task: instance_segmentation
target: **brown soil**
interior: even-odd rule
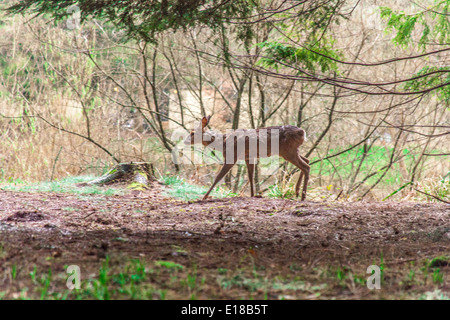
[[[193,265],[206,284],[195,293],[199,299],[283,298],[417,298],[425,292],[438,290],[448,296],[450,289],[449,264],[437,263],[443,276],[442,281],[434,281],[422,267],[437,256],[450,256],[450,206],[438,203],[404,203],[394,202],[372,203],[317,202],[246,197],[218,199],[190,203],[162,197],[159,185],[150,191],[140,192],[134,191],[122,196],[110,196],[43,193],[25,193],[0,191],[0,290],[6,298],[15,298],[24,286],[33,286],[26,280],[34,265],[44,273],[49,267],[56,273],[63,273],[65,265],[76,264],[93,276],[106,256],[111,257],[111,262],[117,267],[127,259],[137,258],[149,263],[160,260],[172,261],[192,269]],[[328,283],[327,289],[308,289],[296,290],[271,288],[270,290],[249,289],[243,284],[227,289],[218,282],[217,269],[227,270],[230,277],[239,273],[245,274],[250,268],[266,279],[299,279],[313,286]],[[363,285],[355,284],[355,274],[367,279],[366,269],[371,264],[384,265],[384,281],[382,290],[369,290]],[[406,281],[412,270],[423,273],[420,280]],[[189,298],[188,292],[176,291],[169,298]],[[17,266],[17,284],[9,275],[13,265]],[[345,273],[345,277],[339,276],[339,269]],[[34,297],[31,289],[27,296]]]

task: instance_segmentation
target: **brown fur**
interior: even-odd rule
[[[206,194],[203,199],[207,198],[209,194],[216,185],[231,169],[238,160],[245,160],[247,166],[251,190],[251,196],[254,196],[254,175],[255,159],[263,157],[269,157],[277,154],[298,167],[301,171],[299,179],[296,185],[296,194],[298,198],[300,185],[304,176],[304,182],[301,199],[305,200],[310,168],[309,165],[309,160],[299,154],[298,149],[304,142],[306,138],[306,134],[304,130],[295,126],[288,125],[284,126],[275,126],[253,130],[245,129],[240,129],[231,133],[223,134],[204,130],[210,121],[210,116],[202,119],[201,127],[191,133],[189,137],[185,140],[185,144],[195,144],[195,134],[201,135],[201,142],[205,147],[209,147],[222,152],[225,162],[223,166],[216,177],[215,181]],[[278,140],[279,151],[271,149],[272,143],[271,139],[277,131],[279,135]],[[252,150],[250,142],[252,140],[257,141],[256,146],[256,150]],[[259,146],[266,144],[267,152],[263,153]],[[233,159],[227,159],[227,153],[232,151]],[[239,144],[244,146],[243,150],[238,149]],[[227,143],[230,139],[234,139],[233,143]]]

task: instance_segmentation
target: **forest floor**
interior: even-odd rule
[[[149,191],[128,191],[123,195],[85,195],[58,193],[0,191],[0,299],[114,299],[118,298],[151,299],[447,299],[450,295],[450,206],[442,203],[368,202],[318,202],[262,198],[239,197],[189,202],[163,197],[162,186],[156,183]],[[81,289],[71,291],[66,287],[67,274],[65,268],[71,265],[80,266]],[[371,264],[381,268],[381,289],[369,290],[366,285],[367,269]]]

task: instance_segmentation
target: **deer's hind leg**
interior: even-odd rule
[[[251,164],[249,160],[246,160],[246,164],[249,178],[251,193],[251,197],[254,197],[254,172],[255,164]]]

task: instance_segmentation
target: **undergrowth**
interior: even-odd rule
[[[189,183],[183,179],[177,176],[166,176],[161,178],[161,182],[168,187],[165,195],[172,197],[182,199],[187,201],[192,200],[198,199],[204,196],[210,187],[205,186],[201,186]],[[209,194],[213,197],[218,198],[222,198],[236,196],[234,193],[221,187],[217,187]]]
[[[86,186],[78,186],[78,184],[90,181],[95,178],[91,176],[80,176],[76,177],[67,177],[57,181],[33,183],[27,183],[21,180],[8,181],[3,183],[4,185],[0,187],[1,190],[9,191],[28,192],[48,192],[63,193],[86,194],[111,195],[124,193],[121,190],[112,188],[106,188],[94,185]]]
[[[445,292],[446,274],[427,260],[412,262],[399,268],[396,264],[385,270],[389,277],[382,281],[382,290],[368,291],[364,266],[349,266],[323,265],[305,270],[300,266],[293,264],[281,272],[267,269],[254,263],[252,259],[243,259],[239,267],[231,269],[223,268],[200,268],[194,263],[181,264],[175,261],[165,260],[143,261],[135,258],[113,259],[107,257],[98,264],[98,269],[87,271],[83,265],[78,268],[78,281],[74,271],[69,271],[68,266],[64,266],[65,271],[33,265],[26,268],[20,268],[15,264],[5,270],[2,279],[10,282],[8,291],[0,291],[0,300],[4,299],[27,300],[31,299],[52,300],[83,300],[142,299],[149,300],[188,299],[192,300],[210,298],[214,299],[233,296],[248,299],[295,299],[308,297],[310,299],[327,299],[331,297],[346,297],[351,291],[353,299],[359,297],[372,298],[378,296],[386,298],[409,298],[423,300],[449,300],[448,292]],[[73,289],[69,289],[69,285],[73,285]]]

